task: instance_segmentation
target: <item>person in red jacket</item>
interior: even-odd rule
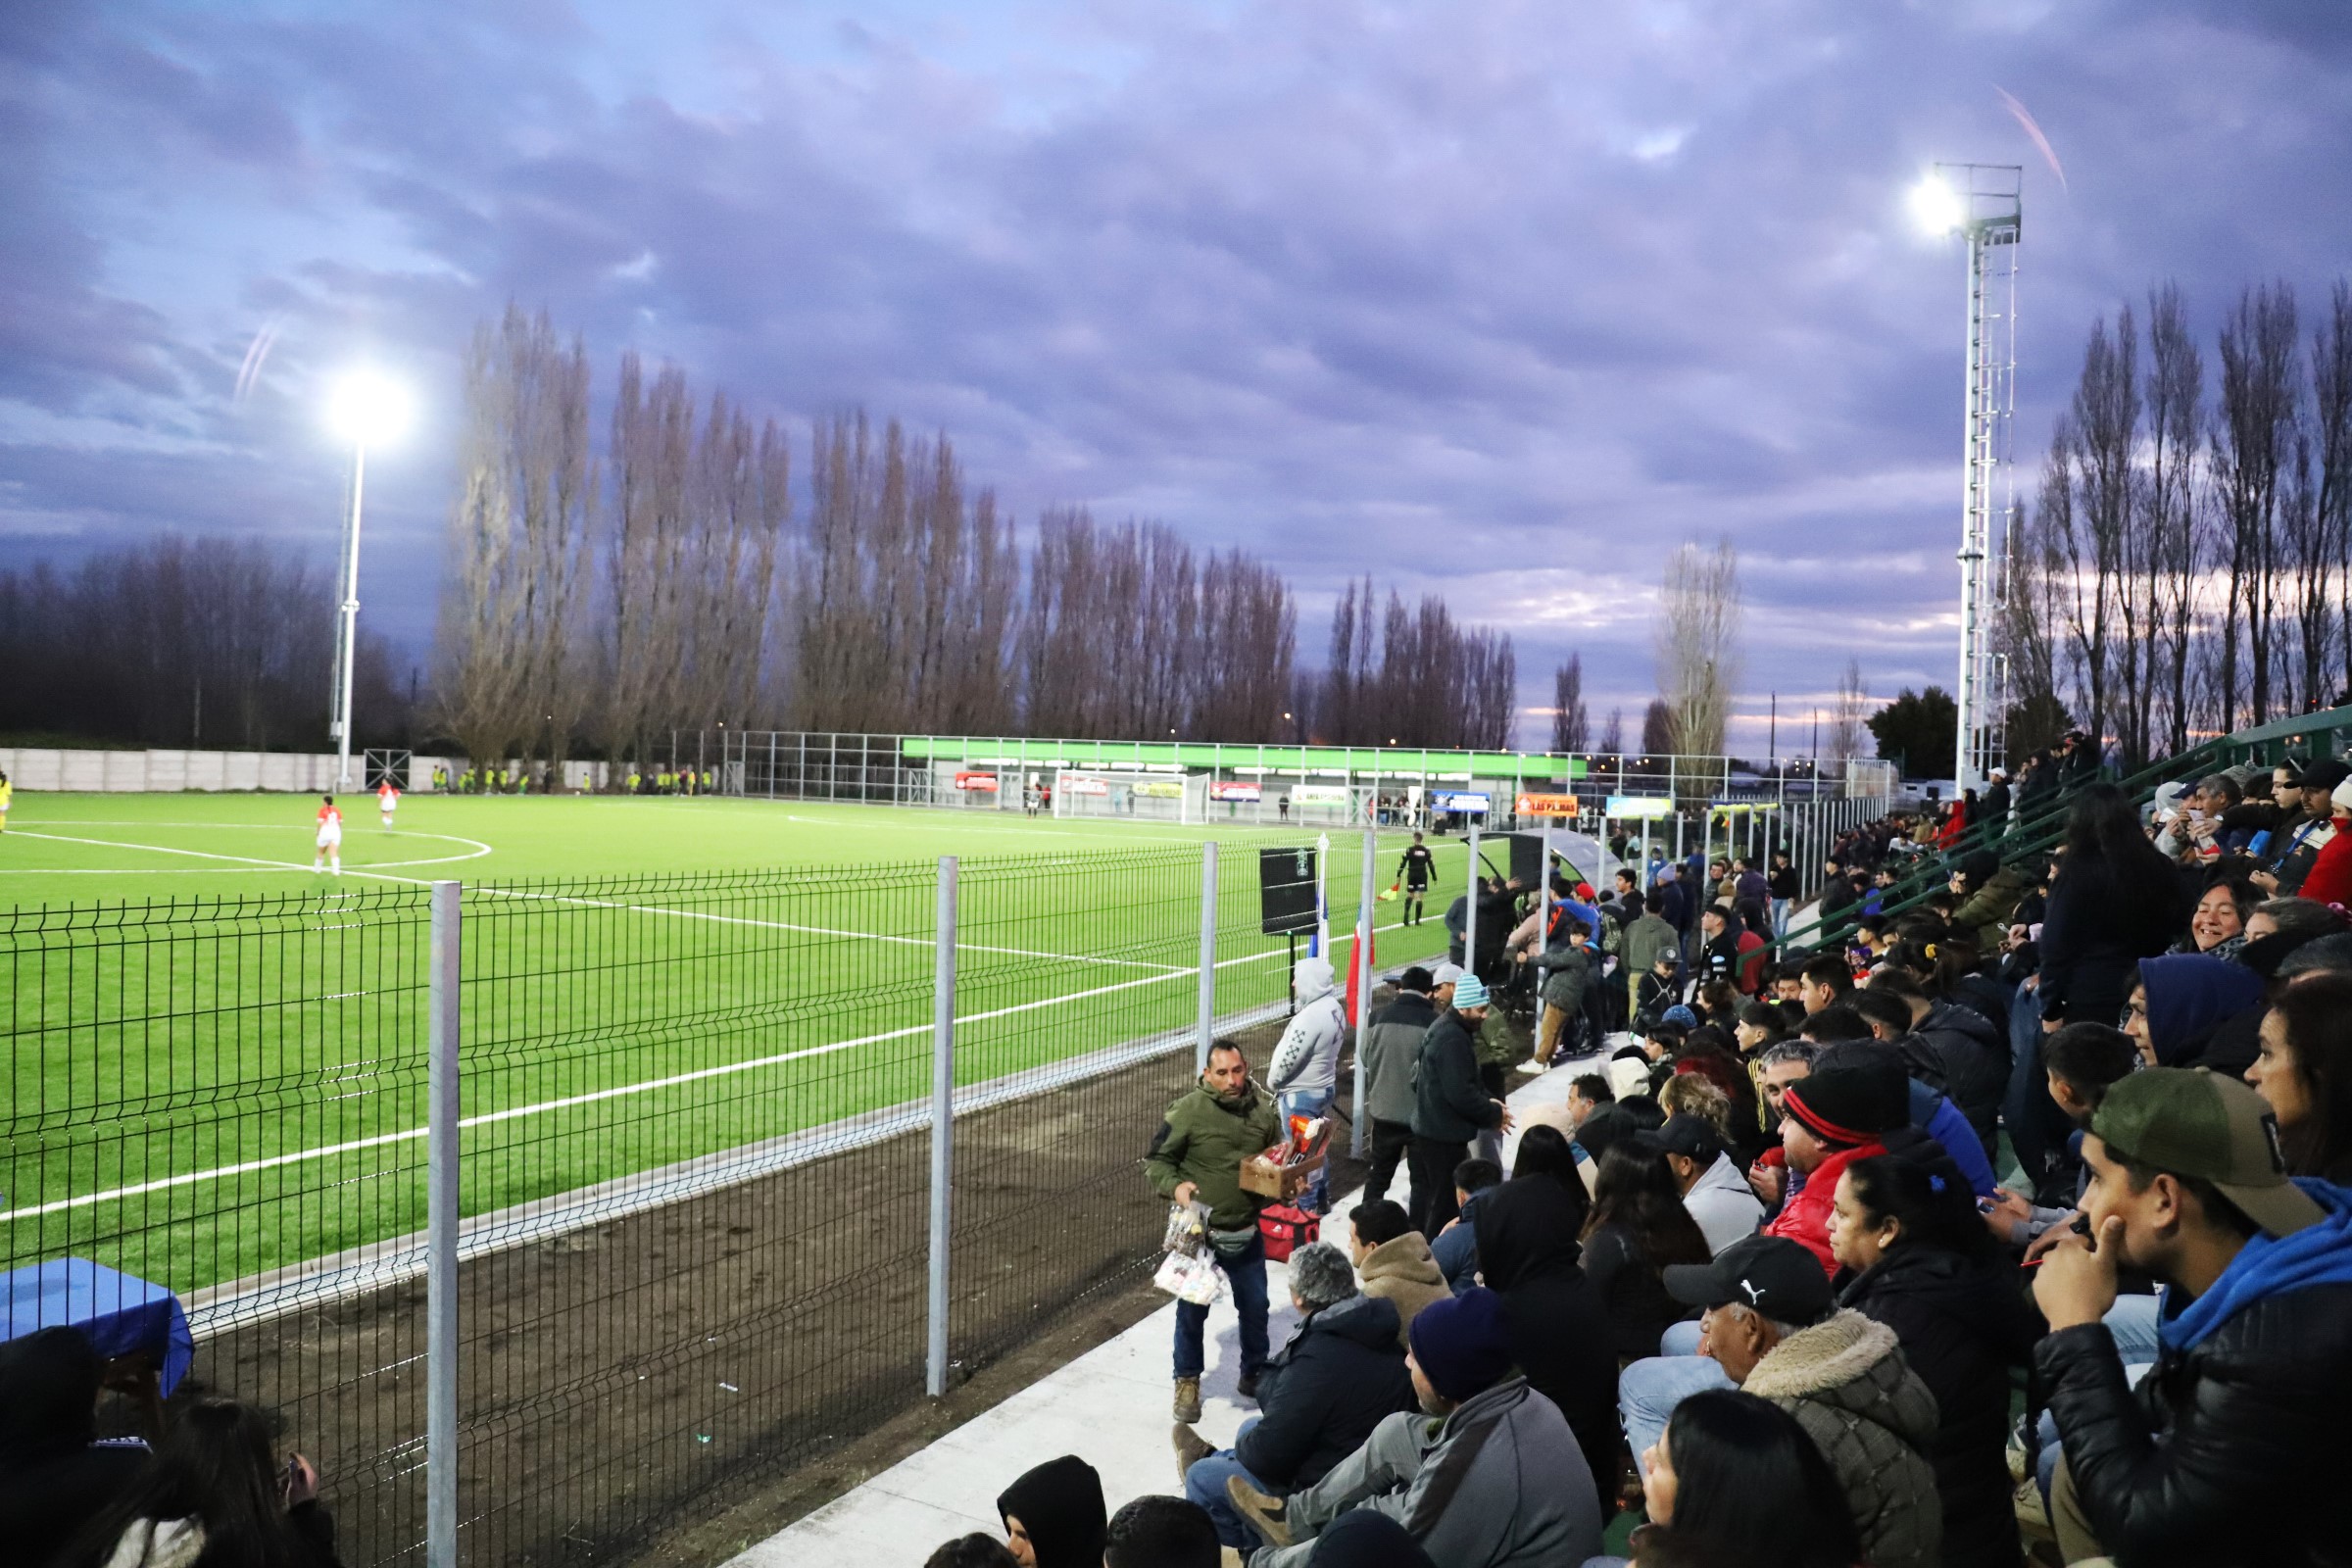
[[[2329,800],[2335,832],[2316,858],[2299,891],[2299,897],[2323,904],[2352,906],[2352,778],[2348,778],[2333,788]]]
[[[1828,1238],[1838,1177],[1855,1161],[1886,1152],[1883,1137],[1908,1121],[1901,1075],[1882,1075],[1857,1066],[1817,1071],[1788,1085],[1784,1094],[1783,1147],[1792,1182],[1799,1175],[1803,1180],[1763,1233],[1796,1242],[1811,1251],[1829,1276],[1838,1268]]]

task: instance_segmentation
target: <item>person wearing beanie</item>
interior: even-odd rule
[[[1409,1214],[1416,1228],[1432,1241],[1456,1215],[1452,1172],[1468,1155],[1470,1142],[1484,1132],[1508,1130],[1512,1123],[1504,1102],[1488,1095],[1481,1079],[1474,1042],[1488,1014],[1491,1000],[1479,976],[1464,971],[1455,984],[1450,1004],[1443,1007],[1424,1035],[1415,1060],[1412,1140],[1406,1152],[1410,1184]]]
[[[1325,1529],[1350,1510],[1371,1509],[1399,1523],[1433,1561],[1456,1568],[1580,1563],[1600,1551],[1603,1517],[1588,1464],[1560,1409],[1516,1372],[1505,1307],[1496,1294],[1480,1287],[1422,1309],[1410,1325],[1408,1365],[1420,1409],[1388,1416],[1364,1444],[1314,1484],[1279,1500],[1235,1478],[1227,1486],[1234,1508],[1268,1544],[1249,1556],[1250,1568],[1304,1568]]]
[[[1909,1123],[1907,1091],[1898,1063],[1883,1074],[1860,1066],[1818,1069],[1787,1087],[1783,1100],[1783,1146],[1788,1168],[1804,1180],[1762,1233],[1795,1242],[1813,1254],[1827,1276],[1835,1275],[1838,1267],[1828,1237],[1838,1180],[1850,1163],[1886,1152],[1884,1136]]]

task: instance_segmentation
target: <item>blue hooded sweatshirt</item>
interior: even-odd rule
[[[2181,1066],[2195,1057],[2222,1020],[2254,1006],[2264,999],[2264,981],[2258,973],[2242,964],[2205,955],[2179,955],[2142,959],[2138,971],[2145,994],[2148,1036],[2161,1066]]]
[[[2352,1191],[2313,1178],[2295,1178],[2296,1184],[2326,1210],[2324,1219],[2282,1238],[2262,1234],[2248,1241],[2211,1288],[2180,1313],[2160,1325],[2161,1343],[2177,1351],[2190,1350],[2224,1326],[2234,1314],[2261,1300],[2320,1286],[2352,1284]]]

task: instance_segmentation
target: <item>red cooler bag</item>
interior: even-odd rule
[[[1294,1206],[1282,1204],[1270,1204],[1260,1211],[1258,1221],[1267,1259],[1271,1261],[1287,1261],[1297,1249],[1315,1243],[1319,1238],[1319,1219]]]

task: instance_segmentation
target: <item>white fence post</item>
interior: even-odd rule
[[[1369,1024],[1374,916],[1376,902],[1376,830],[1367,826],[1363,833],[1355,963],[1356,988],[1355,1054],[1353,1072],[1351,1152],[1362,1159],[1368,1151],[1370,1118],[1366,1102],[1366,1052]]]
[[[1196,1054],[1196,1076],[1205,1071],[1214,1035],[1218,920],[1217,916],[1218,844],[1212,839],[1202,845],[1202,857]]]
[[[926,1391],[934,1398],[946,1394],[949,1357],[949,1255],[950,1251],[956,979],[958,880],[958,858],[945,855],[939,858],[935,917],[935,937],[932,1106],[931,1111]]]
[[[429,1568],[457,1568],[459,1511],[458,1365],[458,1266],[460,1212],[460,1116],[459,1068],[462,968],[462,883],[442,880],[431,884],[428,971],[427,1215],[426,1562]]]

